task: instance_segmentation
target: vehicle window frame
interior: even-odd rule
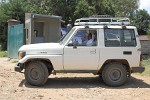
[[[73,27],[63,38],[62,36],[62,40],[61,38],[59,42],[61,45],[66,43],[72,34],[73,32],[74,34],[74,30],[76,33],[76,27]]]
[[[67,44],[65,45],[68,46],[70,42],[74,37],[79,30],[95,30],[97,33],[97,44],[92,46],[85,46],[87,45],[83,46],[85,45],[78,46],[77,44],[77,47],[97,47],[98,45],[98,28],[81,28],[77,29],[69,40]],[[74,46],[70,46],[68,47],[72,47]]]
[[[105,47],[136,47],[137,46],[137,42],[136,38],[135,31],[134,29],[127,29],[113,28],[105,28],[104,31],[104,43]],[[107,36],[106,33],[106,29],[116,30],[120,30],[120,31],[119,35],[120,39],[119,43],[120,41],[120,45],[117,46],[111,45],[110,46],[106,44],[107,39],[106,41]],[[124,41],[124,31],[126,30],[132,30],[133,32],[131,36],[132,42],[135,42],[134,45],[121,45],[124,43],[121,41]],[[130,34],[131,34],[131,33],[130,32]],[[133,39],[134,39],[134,40],[133,41]]]

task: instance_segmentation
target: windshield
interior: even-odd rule
[[[73,27],[68,34],[67,34],[60,39],[59,43],[62,44],[67,41],[70,36],[74,31],[74,30],[77,28]]]

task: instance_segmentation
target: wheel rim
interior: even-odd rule
[[[120,79],[121,75],[121,71],[117,69],[114,69],[114,71],[113,69],[109,75],[110,79],[113,81],[118,81]]]
[[[38,80],[40,77],[40,73],[38,69],[34,68],[30,71],[30,77],[34,80]]]

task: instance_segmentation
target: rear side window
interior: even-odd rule
[[[128,47],[136,46],[136,42],[134,30],[132,29],[106,29],[104,30],[105,36],[105,46],[108,47],[125,47],[123,46],[127,47],[130,46]]]

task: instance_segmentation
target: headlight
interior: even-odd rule
[[[19,51],[18,55],[19,57],[19,59],[21,59],[27,54],[25,52]]]

